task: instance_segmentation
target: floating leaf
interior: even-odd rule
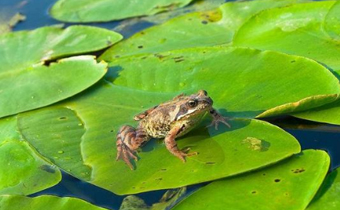
[[[53,63],[49,66],[38,64],[31,67],[16,69],[0,69],[0,117],[6,116],[48,105],[69,97],[84,90],[99,80],[106,72],[106,64],[96,62],[93,56],[80,56],[60,60],[58,63]]]
[[[154,140],[148,143],[138,155],[141,159],[136,164],[136,169],[132,171],[123,161],[116,161],[116,150],[115,137],[118,130],[121,125],[133,123],[133,116],[151,106],[172,98],[175,94],[148,92],[116,86],[104,81],[85,92],[63,103],[19,115],[19,123],[20,131],[35,149],[58,166],[70,174],[118,194],[128,194],[160,189],[174,188],[216,179],[248,171],[274,163],[295,153],[299,152],[300,146],[294,138],[280,129],[267,123],[255,120],[237,120],[231,121],[232,129],[221,126],[219,132],[202,128],[192,132],[184,138],[178,141],[179,148],[190,147],[193,151],[197,151],[200,155],[189,157],[186,163],[182,162],[167,151],[163,143]],[[249,137],[260,140],[266,148],[265,150],[254,150],[242,141]],[[92,169],[89,174],[81,174],[88,167]],[[80,135],[85,127],[86,131],[84,135]],[[65,151],[59,156],[58,151]],[[69,150],[63,145],[69,145]],[[77,126],[80,121],[83,125]],[[49,132],[41,134],[44,130]],[[68,160],[61,157],[69,157]],[[54,158],[57,154],[58,158]]]
[[[336,24],[340,17],[340,5],[338,1],[335,5],[333,1],[328,2],[315,2],[306,4],[296,5],[284,8],[274,9],[268,10],[261,13],[246,23],[238,32],[234,40],[234,44],[240,46],[244,46],[281,51],[292,54],[302,55],[316,60],[326,65],[339,73],[340,69],[340,63],[338,58],[340,54],[339,40],[335,39],[340,34]],[[296,114],[294,116],[305,119],[321,122],[336,124],[340,124],[339,118],[340,108],[338,101],[329,105],[305,112]],[[322,27],[324,23],[326,32]]]
[[[0,195],[6,194],[17,195],[26,195],[34,193],[47,188],[56,184],[61,180],[61,174],[59,169],[42,159],[39,154],[33,151],[31,148],[18,132],[16,117],[12,117],[0,120]],[[2,206],[0,201],[0,210]]]
[[[307,209],[310,210],[318,210],[320,209],[335,210],[339,209],[340,205],[340,199],[339,201],[340,191],[340,178],[339,171],[340,173],[340,168],[337,168],[337,169],[330,173],[326,178],[323,184]]]
[[[325,29],[330,36],[338,41],[340,41],[340,3],[338,0],[328,12],[327,16],[325,18],[324,25]]]
[[[76,94],[92,85],[100,79],[106,72],[104,64],[99,64],[95,63],[94,58],[87,56],[62,60],[57,63],[53,63],[49,66],[42,65],[46,61],[64,56],[98,50],[108,46],[122,39],[120,35],[111,31],[94,27],[76,26],[72,26],[64,30],[56,27],[46,27],[30,31],[18,32],[5,34],[0,37],[0,117],[6,116],[48,105]]]
[[[91,210],[105,210],[105,209],[91,204],[82,200],[76,198],[66,197],[62,198],[54,196],[48,195],[45,195],[37,197],[30,198],[32,197],[16,196],[0,196],[0,208],[8,210],[26,209],[43,210],[47,209],[54,210],[68,210],[72,209]]]
[[[340,71],[340,61],[339,63],[340,51],[339,38],[339,33],[338,22],[340,18],[340,6],[339,2],[333,1],[323,1],[321,2],[314,2],[302,4],[298,4],[282,8],[278,8],[266,10],[255,16],[243,25],[237,33],[234,39],[233,44],[237,46],[241,46],[252,47],[264,50],[274,50],[296,55],[299,55],[314,59],[332,69],[339,75]],[[337,101],[332,105],[327,105],[326,107],[295,115],[301,118],[315,121],[339,124],[338,112],[340,112],[339,103]]]
[[[237,210],[246,209],[257,209],[262,210],[283,209],[298,210],[305,209],[317,191],[327,173],[330,161],[329,156],[323,151],[306,150],[300,154],[265,169],[232,178],[224,179],[220,181],[216,181],[202,188],[177,205],[173,209],[177,210],[184,209],[223,209],[227,206],[231,209]]]
[[[214,100],[217,107],[227,109],[229,116],[245,117],[252,118],[258,116],[271,116],[316,107],[334,101],[337,97],[331,94],[339,93],[339,82],[327,69],[313,61],[302,57],[294,56],[268,51],[260,51],[247,48],[209,47],[205,48],[172,51],[161,54],[135,56],[118,59],[110,63],[111,71],[105,78],[112,80],[114,84],[144,90],[159,92],[192,92],[201,89],[207,90]],[[119,77],[115,78],[118,71]]]
[[[180,7],[182,7],[190,3],[193,0],[123,0],[125,1],[117,0],[98,0],[94,1],[90,0],[59,0],[51,9],[50,13],[54,18],[62,21],[71,22],[90,22],[107,21],[123,19],[131,17],[141,16],[148,15],[152,15],[157,13],[174,9]]]
[[[323,22],[328,12],[332,7],[336,1],[319,1],[317,2],[313,2],[301,4],[297,4],[285,7],[265,10],[252,18],[243,25],[236,34],[232,43],[236,46],[241,46],[257,48],[263,50],[272,50],[284,52],[290,54],[304,56],[315,60],[326,65],[336,71],[340,70],[340,63],[338,58],[340,55],[340,51],[339,42],[331,38],[323,29]]]
[[[128,39],[113,46],[102,55],[101,58],[107,61],[113,61],[116,57],[120,57],[138,54],[149,53],[157,53],[176,49],[180,49],[192,47],[207,46],[226,44],[232,41],[234,34],[243,23],[256,13],[269,8],[283,6],[297,2],[304,2],[300,0],[285,0],[281,1],[267,0],[262,1],[234,2],[229,2],[212,11],[198,12],[187,14],[173,19],[161,25],[157,25],[140,32]]]

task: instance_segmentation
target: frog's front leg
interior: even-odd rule
[[[184,162],[185,162],[185,157],[188,156],[196,155],[199,153],[195,152],[191,153],[186,153],[186,152],[191,149],[189,148],[184,151],[183,151],[179,149],[175,140],[176,135],[181,131],[182,127],[180,126],[176,126],[170,130],[165,138],[165,144],[167,149],[174,155],[180,159]]]
[[[213,118],[213,120],[211,124],[208,126],[210,126],[214,125],[216,130],[218,129],[218,125],[220,122],[224,124],[228,127],[231,128],[230,124],[225,121],[229,118],[225,117],[224,117],[218,113],[215,109],[212,108],[209,112]]]
[[[137,128],[136,130],[134,127],[127,125],[121,127],[117,135],[117,140],[116,144],[117,148],[117,155],[116,160],[122,159],[129,166],[132,171],[133,167],[130,161],[133,158],[136,162],[138,159],[136,155],[135,156],[136,151],[142,144],[150,139],[150,138],[144,131],[144,130]]]

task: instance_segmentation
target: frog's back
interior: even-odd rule
[[[158,138],[164,138],[170,130],[171,129],[171,125],[172,119],[171,121],[171,116],[173,112],[176,107],[175,105],[168,105],[164,106],[160,105],[151,112],[143,119],[140,122],[139,126],[143,128],[151,137]]]

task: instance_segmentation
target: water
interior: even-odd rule
[[[266,119],[266,120],[283,128],[297,138],[301,145],[302,149],[319,149],[326,150],[331,157],[331,170],[340,166],[340,153],[337,151],[340,146],[340,126],[336,126],[311,122],[306,121],[287,116],[276,118]],[[100,206],[110,209],[118,209],[122,201],[125,196],[118,196],[108,191],[81,181],[63,172],[63,179],[59,184],[53,187],[30,196],[35,196],[44,194],[48,194],[60,196],[69,196],[81,198],[94,204]],[[26,16],[26,20],[18,24],[13,31],[25,30],[29,30],[44,26],[53,25],[62,23],[51,18],[48,14],[48,9],[54,4],[55,0],[0,0],[0,8],[7,8],[12,9],[17,8],[18,11]],[[155,203],[161,198],[165,190],[137,194],[149,205]],[[128,30],[119,31],[126,37],[143,28],[150,26],[150,24],[145,23],[141,24],[136,24]],[[110,29],[117,27],[120,21],[113,21],[108,23],[85,24],[88,25],[93,25]],[[206,184],[199,184],[188,188],[189,193]],[[67,26],[71,24],[64,24]]]

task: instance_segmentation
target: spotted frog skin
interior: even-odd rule
[[[117,156],[116,160],[122,159],[133,170],[131,159],[138,160],[136,152],[141,146],[152,138],[164,138],[166,148],[174,155],[184,162],[186,156],[196,155],[196,152],[191,153],[187,153],[189,149],[183,151],[178,148],[175,138],[183,135],[187,133],[197,125],[208,111],[213,118],[212,124],[217,130],[218,123],[222,123],[229,127],[231,126],[226,122],[226,118],[222,116],[212,107],[213,103],[212,99],[208,95],[206,91],[200,90],[195,94],[188,96],[182,94],[177,96],[170,101],[163,103],[135,116],[133,119],[140,122],[137,128],[127,125],[121,127],[117,135],[117,140],[116,144],[117,148]]]

